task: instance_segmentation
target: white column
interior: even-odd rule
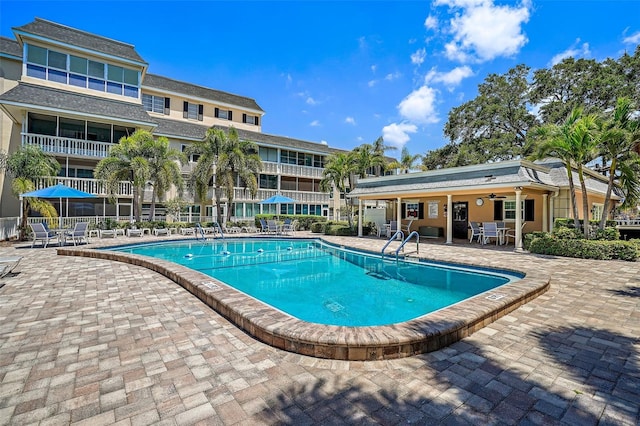
[[[363,212],[362,201],[359,197],[358,202],[358,236],[361,237],[363,236],[363,227],[362,229],[363,221]]]
[[[453,232],[453,222],[452,199],[452,195],[447,193],[447,218],[446,216],[447,221],[446,240],[446,244],[452,244]]]
[[[515,187],[516,201],[516,208],[515,213],[516,217],[515,224],[515,251],[518,252],[523,251],[522,240],[522,216],[521,199],[522,187]]]
[[[548,194],[546,193],[544,194],[543,195],[543,201],[542,208],[543,206],[542,221],[542,231],[544,232],[548,232],[548,221],[549,217],[548,212]]]

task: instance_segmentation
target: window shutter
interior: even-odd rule
[[[185,101],[183,103],[183,118],[188,118],[188,111],[189,103]]]
[[[493,201],[494,205],[494,215],[493,219],[495,220],[502,221],[503,219],[503,201],[501,200],[495,200]]]
[[[214,117],[218,118],[219,116],[219,108],[215,107],[217,108],[214,108]]]
[[[204,110],[203,104],[199,104],[198,107],[198,119],[199,121],[203,121],[203,108]]]
[[[169,115],[170,113],[170,99],[169,97],[165,97],[164,102],[164,113],[165,115]]]
[[[232,112],[230,109],[228,112],[228,120],[231,121],[232,119]]]
[[[244,112],[242,115],[242,121],[243,123],[247,123],[247,116]]]
[[[402,218],[406,218],[407,216],[407,208],[406,203],[401,203],[401,206]]]
[[[259,116],[256,116],[255,119],[255,125],[258,126],[259,124]]]
[[[524,220],[527,221],[534,221],[534,201],[535,200],[531,199],[529,200],[525,200],[524,211]]]
[[[418,219],[424,219],[424,203],[419,203],[418,214]]]

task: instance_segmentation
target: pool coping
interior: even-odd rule
[[[134,254],[110,251],[104,246],[100,250],[90,247],[63,247],[57,249],[58,255],[78,256],[122,262],[144,267],[161,274],[180,285],[210,307],[244,331],[258,340],[277,348],[296,353],[321,358],[356,361],[395,359],[438,350],[464,338],[479,330],[547,291],[550,285],[550,276],[536,270],[521,271],[510,268],[499,268],[507,271],[525,274],[524,278],[423,316],[403,323],[390,325],[355,327],[325,325],[306,322],[293,317],[202,273],[168,261]],[[465,266],[488,267],[462,261],[454,264]],[[423,258],[438,263],[444,263],[435,259]],[[181,240],[163,240],[167,242]]]

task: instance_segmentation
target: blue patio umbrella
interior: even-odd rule
[[[62,227],[62,199],[77,198],[95,198],[95,195],[69,187],[61,183],[34,191],[21,194],[21,197],[50,198],[58,198],[60,201],[60,207],[61,211],[59,217],[59,226]],[[67,215],[68,217],[68,210]]]
[[[264,200],[259,203],[262,204],[277,204],[277,216],[279,216],[280,206],[280,204],[292,204],[297,202],[293,199],[279,194],[277,194]]]

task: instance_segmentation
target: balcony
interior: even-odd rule
[[[50,182],[44,179],[36,181],[36,189],[40,189],[52,185],[61,183],[72,188],[92,194],[101,197],[107,197],[108,195],[105,189],[105,185],[101,180],[88,178],[56,177],[52,177]],[[117,197],[131,198],[133,194],[132,184],[129,182],[120,182],[118,188]]]
[[[262,173],[279,175],[303,177],[307,178],[320,179],[322,178],[322,173],[324,169],[320,168],[287,164],[285,164],[263,161]]]
[[[84,140],[69,138],[36,134],[22,133],[22,146],[34,145],[39,147],[44,152],[60,156],[82,158],[101,159],[107,157],[110,147],[114,145],[110,143]]]
[[[296,203],[307,204],[307,203],[314,204],[327,204],[329,201],[329,194],[316,192],[292,191],[280,191],[279,193],[296,201]],[[272,196],[278,192],[274,190],[263,190],[265,189],[258,190],[256,197],[252,199],[249,191],[241,188],[235,188],[234,193],[234,202],[259,202]]]

